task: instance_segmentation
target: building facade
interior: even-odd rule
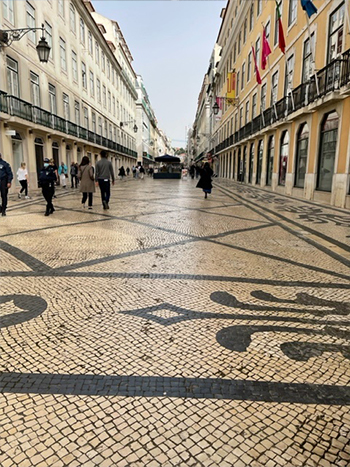
[[[135,136],[119,127],[124,116],[124,108],[117,103],[135,100],[135,94],[111,43],[106,40],[104,28],[95,22],[92,16],[94,6],[88,1],[77,0],[67,1],[22,1],[6,0],[0,4],[0,22],[2,30],[12,30],[17,28],[38,27],[44,24],[46,39],[51,47],[49,63],[40,63],[35,48],[40,35],[38,31],[30,31],[19,41],[14,41],[9,47],[1,47],[0,60],[0,151],[16,172],[22,161],[26,161],[32,185],[36,179],[44,157],[53,158],[58,165],[62,160],[68,164],[80,161],[83,155],[88,155],[94,164],[101,149],[108,151],[116,169],[122,160],[125,166],[132,166],[137,160]],[[134,107],[131,102],[128,112]]]
[[[278,16],[275,2],[263,0],[244,2],[240,0],[229,0],[222,14],[222,22],[217,41],[221,49],[216,76],[211,84],[212,108],[218,97],[223,98],[218,120],[214,119],[212,151],[219,163],[219,175],[290,196],[319,201],[342,207],[350,208],[350,134],[349,130],[350,110],[350,46],[348,2],[337,0],[314,1],[319,11],[308,20],[299,0],[283,0],[278,3],[286,42],[285,53],[279,48]],[[236,97],[233,102],[226,99],[228,72],[235,72]],[[271,50],[266,67],[262,70],[263,27]],[[262,83],[257,83],[252,45],[254,49]]]

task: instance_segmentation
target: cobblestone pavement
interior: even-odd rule
[[[29,201],[11,200],[7,217],[0,220],[0,328],[0,467],[123,467],[219,466],[223,467],[350,466],[350,361],[349,212],[270,193],[219,179],[208,201],[192,181],[165,181],[149,180],[120,182],[113,189],[110,210],[104,212],[96,195],[93,211],[82,210],[76,190],[58,191],[55,214],[45,218],[43,201],[36,197]]]

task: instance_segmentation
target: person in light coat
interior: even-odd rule
[[[60,178],[60,184],[61,184],[63,188],[66,188],[66,180],[68,177],[68,173],[67,166],[62,162],[58,169],[58,174]]]
[[[82,204],[85,209],[85,204],[88,198],[88,209],[92,210],[93,198],[93,194],[95,191],[94,174],[94,170],[92,166],[88,157],[84,156],[79,167],[78,172],[78,177],[80,181],[80,192],[83,193],[82,200]]]

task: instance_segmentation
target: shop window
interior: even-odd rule
[[[248,182],[251,183],[252,183],[253,172],[254,156],[254,144],[253,142],[250,146],[249,161],[249,165]]]
[[[278,181],[279,185],[285,186],[286,177],[288,161],[289,143],[289,134],[287,130],[283,132],[281,139],[280,151],[279,164],[279,179]]]
[[[334,110],[333,112],[326,114],[321,125],[321,131],[320,150],[317,175],[317,189],[331,192],[335,161],[337,141],[338,134],[339,118],[337,113]]]
[[[275,143],[275,138],[272,134],[269,138],[268,142],[267,159],[266,185],[271,187],[272,181],[273,165],[274,161]]]
[[[256,171],[256,184],[260,186],[261,180],[262,163],[263,159],[263,140],[260,140],[258,144],[257,166]]]
[[[305,123],[299,127],[299,130],[297,136],[296,160],[295,171],[295,187],[303,188],[305,183],[305,176],[307,168],[307,159],[309,136],[309,130],[308,125]]]

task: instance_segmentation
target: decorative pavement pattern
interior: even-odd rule
[[[76,192],[58,190],[55,214],[44,218],[44,204],[39,195],[28,202],[12,199],[7,216],[0,221],[0,353],[0,467],[139,467],[206,466],[215,467],[350,466],[350,275],[350,213],[218,179],[208,201],[192,181],[160,181],[150,180],[118,182],[113,190],[110,211],[104,211],[96,194],[93,212],[83,210]]]

